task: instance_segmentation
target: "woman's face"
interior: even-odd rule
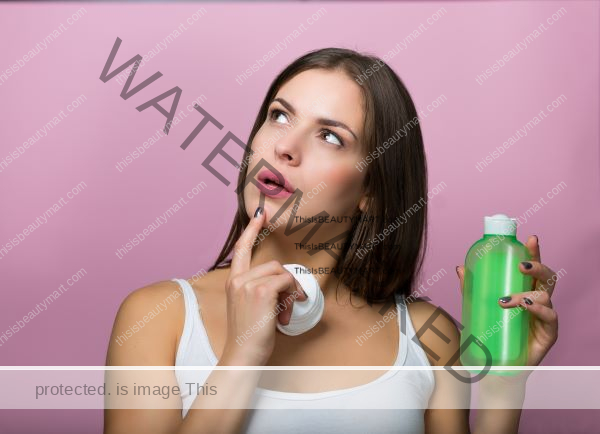
[[[294,191],[298,189],[302,191],[303,202],[298,207],[296,216],[305,218],[315,216],[324,211],[331,217],[349,217],[343,220],[349,222],[362,198],[362,187],[366,171],[359,171],[355,166],[366,154],[361,138],[363,133],[364,116],[363,99],[360,87],[343,72],[318,69],[311,69],[297,75],[282,86],[268,108],[267,118],[251,143],[251,148],[254,152],[248,166],[249,175],[262,158],[277,170],[291,185]],[[280,210],[291,194],[283,192],[283,197],[265,196],[266,228],[273,216]],[[244,190],[247,215],[252,217],[259,202],[261,190],[249,182]],[[253,177],[258,180],[260,175],[268,166],[264,164]],[[281,222],[278,230],[283,230],[291,215]],[[295,202],[293,201],[285,208],[291,210]],[[291,226],[299,224],[300,220],[296,219]],[[308,231],[315,226],[309,224]]]

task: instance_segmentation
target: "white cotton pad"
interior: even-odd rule
[[[292,274],[302,287],[309,298],[305,301],[294,300],[291,318],[288,325],[283,325],[277,322],[277,326],[278,330],[287,335],[294,336],[299,335],[315,327],[322,317],[324,309],[324,297],[317,280],[309,271],[306,267],[298,264],[284,264],[283,266]]]

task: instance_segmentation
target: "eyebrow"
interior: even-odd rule
[[[354,139],[358,141],[356,134],[345,124],[339,121],[328,119],[322,118],[318,118],[317,121],[319,124],[324,125],[342,128],[348,131],[354,138]],[[279,97],[274,99],[272,102],[278,101],[281,104],[294,115],[296,115],[296,111],[292,105],[284,99]]]

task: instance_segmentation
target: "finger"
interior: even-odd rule
[[[459,279],[459,291],[461,295],[463,294],[464,282],[464,266],[461,265],[456,267],[456,271]]]
[[[282,274],[267,276],[247,282],[245,285],[247,290],[251,292],[258,292],[260,287],[264,292],[272,294],[277,303],[274,309],[274,314],[278,316],[278,320],[283,324],[288,324],[291,317],[293,305],[294,301],[305,301],[307,298],[300,285],[291,273],[287,272]]]
[[[280,262],[275,260],[270,261],[253,267],[247,271],[242,273],[243,274],[238,274],[238,278],[243,282],[260,279],[260,278],[265,277],[281,274],[288,273],[288,270],[282,266]]]
[[[536,235],[532,235],[528,237],[528,238],[525,244],[527,248],[530,255],[532,261],[541,262],[538,237]],[[534,290],[537,286],[537,279],[534,277],[532,281],[531,289]]]
[[[541,258],[539,244],[539,240],[537,236],[538,235],[530,235],[527,240],[525,244],[533,261],[541,262]]]
[[[278,307],[280,307],[278,315],[278,321],[283,325],[288,325],[292,315],[294,303],[293,297],[286,293],[280,293],[279,298]]]
[[[281,274],[282,275],[267,276],[255,280],[249,281],[244,284],[244,289],[249,297],[245,300],[251,300],[259,298],[266,297],[269,305],[271,315],[269,315],[272,319],[273,315],[278,317],[289,308],[289,303],[283,302],[287,297],[294,298],[295,294],[291,288],[291,282],[288,276]]]
[[[245,284],[248,289],[252,291],[253,290],[260,286],[264,286],[267,290],[272,291],[274,296],[277,294],[277,299],[280,293],[285,294],[282,296],[293,296],[295,300],[302,301],[308,300],[307,297],[301,286],[291,273],[284,269],[284,273],[265,276],[249,281]]]
[[[261,212],[259,216],[254,215],[236,243],[234,248],[230,271],[231,276],[236,276],[248,270],[250,266],[252,246],[262,226],[265,216],[264,217],[265,211],[261,208]]]
[[[540,320],[545,323],[553,325],[557,324],[558,320],[556,311],[550,307],[547,306],[529,297],[524,297],[519,306],[524,308]]]
[[[508,296],[498,298],[498,303],[505,308],[511,308],[519,306],[526,298],[538,304],[544,305],[552,309],[552,304],[550,299],[550,295],[545,291],[530,291],[512,294]]]
[[[292,273],[286,271],[291,278],[292,284],[285,290],[279,293],[278,300],[278,321],[283,325],[289,324],[293,310],[294,302],[299,301],[306,301],[307,297],[299,282],[295,278]]]
[[[519,270],[524,274],[532,276],[535,280],[536,286],[532,290],[540,289],[547,292],[551,296],[552,296],[557,279],[556,273],[551,269],[545,265],[533,260],[531,261],[524,261],[519,264]],[[538,281],[541,285],[537,285]]]

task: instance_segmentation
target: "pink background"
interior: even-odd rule
[[[0,162],[62,110],[69,116],[0,172],[0,195],[3,211],[0,223],[0,247],[14,237],[83,180],[87,187],[0,260],[0,286],[4,296],[0,308],[0,335],[83,267],[88,274],[0,347],[0,365],[103,365],[114,316],[122,300],[131,291],[152,282],[191,275],[209,266],[225,240],[235,209],[235,168],[219,157],[212,165],[233,183],[226,187],[200,164],[229,130],[246,142],[258,107],[271,81],[284,66],[308,50],[334,45],[384,56],[442,6],[447,13],[388,62],[408,87],[418,107],[424,108],[442,94],[448,99],[422,120],[431,188],[444,181],[447,187],[430,201],[430,244],[423,280],[443,268],[448,273],[425,294],[460,320],[460,300],[454,267],[462,263],[469,246],[483,234],[483,216],[500,212],[519,217],[562,181],[568,187],[519,227],[518,238],[525,241],[528,234],[539,235],[543,264],[568,273],[559,281],[553,300],[560,317],[560,339],[544,361],[546,365],[599,365],[600,294],[595,277],[600,259],[598,56],[598,2],[570,2],[408,3],[168,4],[4,4],[0,6],[1,71],[8,68],[62,23],[69,28],[0,86]],[[2,411],[0,431],[12,432],[101,432],[102,411],[65,411]],[[123,41],[111,70],[136,54],[144,55],[182,23],[188,28],[137,72],[134,85],[158,71],[164,76],[126,101],[119,97],[122,87],[114,79],[104,84],[99,77],[117,36]],[[164,126],[165,118],[153,108],[139,112],[134,108],[176,85],[183,90],[178,111],[184,109],[188,117],[119,174],[114,165]],[[526,411],[522,417],[521,432],[599,432],[598,412]],[[203,180],[207,188],[120,260],[114,253]],[[562,93],[568,100],[481,172],[474,167]],[[323,6],[327,12],[302,35],[239,86],[234,79]],[[474,79],[563,6],[568,12],[481,85]],[[184,152],[179,146],[203,117],[184,108],[202,94],[207,99],[200,105],[224,125],[222,130],[208,125]],[[88,12],[70,27],[65,20],[83,6]],[[66,106],[82,94],[88,99],[76,110],[67,113]],[[203,6],[207,14],[190,26],[185,20]],[[227,151],[241,159],[241,149],[229,142]]]

